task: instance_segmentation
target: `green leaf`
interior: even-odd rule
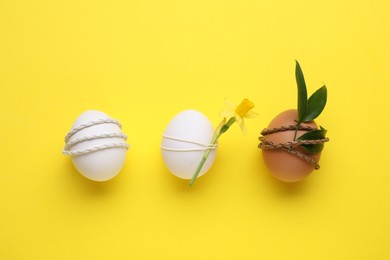
[[[313,130],[306,133],[299,137],[297,140],[317,140],[325,138],[325,137],[327,130],[323,129],[325,128],[320,127],[320,129]],[[319,153],[323,150],[324,146],[323,142],[319,144],[307,145],[301,145],[302,148],[307,151],[313,154],[315,154]]]
[[[299,124],[304,121],[303,120],[305,116],[306,112],[307,102],[307,91],[305,82],[302,70],[297,60],[296,62],[296,66],[295,73],[298,90],[298,124]]]
[[[319,128],[321,129],[315,129],[308,132],[307,132],[298,138],[297,140],[316,140],[325,138],[325,136],[327,132],[327,130],[322,127]]]
[[[327,100],[327,89],[325,85],[319,89],[314,93],[311,95],[307,103],[306,113],[303,119],[303,122],[308,122],[313,120],[319,116],[323,110],[326,104]]]

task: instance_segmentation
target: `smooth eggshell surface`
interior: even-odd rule
[[[267,167],[277,179],[287,182],[295,182],[300,181],[310,174],[315,169],[312,165],[305,161],[285,151],[275,149],[273,150],[263,150],[262,152],[265,163]],[[268,128],[276,128],[281,126],[296,125],[296,121],[298,118],[297,110],[293,109],[283,112],[275,117],[268,126]],[[270,134],[265,136],[266,139],[275,143],[285,143],[283,142],[293,141],[295,129],[290,131],[287,131]],[[295,146],[293,148],[303,153],[310,156],[318,162],[321,154],[312,155],[303,150],[302,148]],[[313,128],[318,128],[315,122],[302,123],[301,126],[309,126]],[[297,131],[297,138],[307,132],[305,131]]]
[[[89,179],[96,181],[106,181],[115,177],[120,171],[124,165],[126,154],[126,149],[120,148],[110,148],[112,149],[101,150],[90,153],[77,156],[72,156],[72,161],[77,170],[84,176]],[[96,125],[82,129],[73,135],[70,140],[71,141],[77,138],[94,135],[114,133],[121,133],[121,129],[118,125],[110,123],[105,124]],[[93,140],[82,142],[71,147],[70,151],[82,150],[88,148],[99,146],[112,143],[125,143],[125,140],[121,138],[102,138]],[[96,121],[100,119],[111,119],[108,115],[102,112],[94,110],[90,110],[81,114],[76,120],[72,127],[72,129],[91,121]]]
[[[164,135],[180,139],[189,140],[206,144],[209,144],[212,139],[214,132],[212,125],[206,116],[199,112],[194,110],[186,110],[176,115],[170,122],[164,131]],[[191,179],[193,176],[203,156],[205,151],[168,151],[163,148],[180,149],[191,149],[202,148],[197,144],[169,139],[163,137],[161,144],[163,161],[172,174],[183,179]],[[198,176],[199,177],[206,173],[210,168],[214,162],[216,154],[216,150],[212,150],[209,155],[203,167]]]

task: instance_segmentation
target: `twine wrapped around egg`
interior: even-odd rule
[[[190,179],[193,177],[196,170],[205,152],[209,152],[210,155],[199,175],[200,176],[204,174],[210,169],[214,162],[218,146],[215,144],[211,143],[214,134],[214,130],[212,125],[208,118],[200,112],[195,110],[185,110],[174,116],[168,124],[163,133],[160,146],[162,158],[165,165],[172,174],[182,179]]]
[[[218,145],[216,144],[208,144],[191,140],[180,138],[178,138],[170,136],[164,134],[162,135],[163,139],[167,139],[177,141],[183,143],[185,143],[194,144],[198,146],[195,148],[184,148],[182,149],[178,148],[174,148],[166,147],[162,145],[160,147],[161,149],[166,151],[181,152],[203,151],[209,150],[213,150],[217,149]]]
[[[91,121],[72,129],[66,136],[65,139],[66,144],[63,150],[63,155],[77,156],[97,151],[113,148],[121,148],[128,149],[129,145],[126,143],[111,143],[92,147],[80,150],[71,151],[71,147],[77,144],[87,141],[106,138],[120,138],[126,141],[127,139],[127,135],[120,133],[97,134],[95,135],[86,136],[72,140],[70,139],[73,135],[86,128],[91,127],[102,124],[114,124],[121,128],[120,122],[114,119],[99,119],[101,120]]]
[[[261,131],[261,135],[258,139],[262,142],[258,145],[259,149],[269,150],[278,149],[289,153],[313,165],[314,169],[319,170],[320,166],[313,158],[293,148],[294,145],[312,145],[324,143],[329,141],[329,138],[326,138],[314,140],[299,140],[291,141],[287,142],[277,143],[267,140],[264,136],[271,134],[285,131],[296,130],[297,126],[295,125],[287,125],[289,126],[284,126],[273,128],[269,128],[271,129],[266,128]],[[299,125],[297,130],[310,131],[317,129],[309,126],[303,126]]]
[[[126,143],[127,137],[122,131],[122,126],[119,121],[100,111],[96,110],[87,110],[78,116],[70,130],[65,137],[65,145],[63,149],[63,155],[69,155],[73,164],[80,174],[89,179],[95,181],[106,181],[115,177],[121,170],[125,162],[127,149],[129,148],[129,144]]]

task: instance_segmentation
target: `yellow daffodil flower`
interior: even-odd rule
[[[238,123],[243,133],[246,134],[246,128],[244,122],[244,118],[253,118],[257,116],[257,113],[250,111],[254,108],[254,104],[248,99],[244,99],[237,107],[231,102],[226,99],[225,98],[225,102],[229,108],[220,112],[220,116],[225,117],[222,121],[218,126],[215,131],[214,135],[210,143],[211,145],[215,145],[219,137],[228,130],[233,123],[236,122]],[[196,171],[193,176],[190,182],[191,187],[195,181],[207,158],[211,150],[207,149],[204,154],[201,161],[198,166]]]
[[[232,118],[234,117],[236,122],[238,123],[243,133],[246,134],[246,129],[244,121],[244,118],[248,118],[248,119],[256,117],[258,114],[250,110],[254,108],[254,106],[253,102],[248,99],[245,99],[237,106],[233,103],[227,99],[225,99],[225,102],[228,107],[227,109],[223,110],[219,113],[220,116],[226,118]]]

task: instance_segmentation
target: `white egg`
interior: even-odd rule
[[[170,121],[163,134],[161,145],[163,161],[172,174],[183,179],[191,179],[193,176],[214,134],[214,130],[212,125],[206,116],[199,112],[194,110],[187,110],[178,114]],[[203,167],[198,176],[199,177],[206,173],[214,163],[216,155],[216,147],[211,151]]]
[[[96,181],[106,181],[111,179],[119,173],[124,164],[127,150],[129,146],[126,142],[127,136],[122,133],[120,124],[117,120],[113,119],[106,114],[102,112],[94,110],[90,110],[81,114],[74,123],[71,130],[67,135],[65,139],[66,144],[63,153],[70,156],[75,167],[82,175],[89,179]]]

